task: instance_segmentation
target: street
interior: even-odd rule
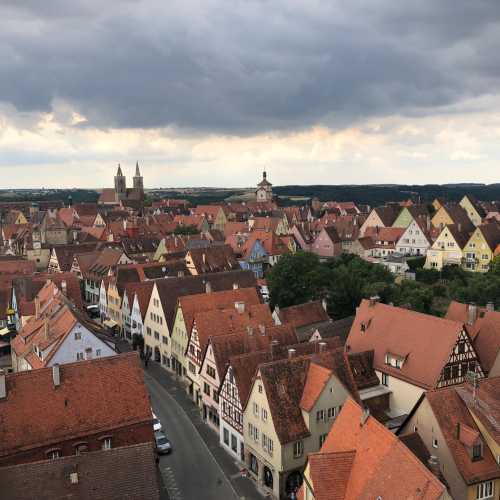
[[[163,429],[172,444],[173,450],[171,454],[160,457],[160,468],[164,483],[171,500],[188,500],[192,499],[219,500],[225,499],[232,500],[239,498],[190,420],[183,410],[160,384],[146,372],[144,377],[151,396],[153,409],[163,425]]]

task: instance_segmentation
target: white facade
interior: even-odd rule
[[[430,245],[430,242],[421,228],[415,220],[413,220],[401,236],[396,245],[397,252],[406,255],[425,256]]]
[[[105,284],[103,279],[101,282],[99,293],[99,310],[101,319],[107,319],[108,317],[108,301],[107,292]]]
[[[131,314],[131,332],[132,338],[134,334],[143,336],[143,320],[137,296],[137,294],[134,294],[132,309]]]

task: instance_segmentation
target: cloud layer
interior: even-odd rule
[[[346,165],[355,165],[354,156],[366,150],[365,164],[396,161],[389,143],[407,148],[405,155],[425,167],[446,153],[445,169],[449,162],[486,161],[482,179],[494,178],[489,142],[499,138],[478,137],[478,124],[467,123],[466,117],[497,123],[497,94],[500,82],[500,2],[496,0],[421,0],[417,2],[397,2],[393,0],[272,0],[168,0],[52,0],[2,0],[0,7],[0,144],[3,153],[0,166],[45,165],[54,167],[71,162],[115,162],[132,152],[153,165],[173,165],[179,183],[196,175],[183,169],[203,169],[207,162],[199,159],[195,149],[219,151],[218,162],[226,162],[235,148],[234,164],[219,167],[227,169],[257,163],[274,158],[273,148],[288,151],[276,171],[300,164],[319,173],[326,158],[341,158],[338,144],[345,144],[346,134],[356,138],[343,153],[351,158]],[[454,130],[458,122],[466,128],[455,132],[465,140],[452,151],[432,149],[448,125]],[[318,143],[318,130],[334,138],[336,146],[321,160],[316,153],[324,148],[324,140]],[[235,184],[246,184],[240,171]],[[409,133],[411,127],[424,130],[419,134]],[[376,182],[359,171],[355,176]],[[445,128],[428,135],[439,123]],[[231,170],[224,170],[224,183],[231,175]],[[402,127],[404,134],[387,137]],[[402,162],[388,166],[397,172]],[[450,180],[454,173],[450,170],[442,177]],[[387,143],[375,152],[373,144]],[[147,142],[156,137],[156,146]]]

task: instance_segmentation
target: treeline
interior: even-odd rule
[[[297,196],[316,197],[323,201],[333,200],[338,201],[352,201],[373,206],[384,204],[389,201],[401,201],[411,198],[416,201],[431,202],[437,197],[450,201],[458,202],[466,193],[484,201],[500,200],[500,184],[485,185],[481,184],[449,184],[447,185],[321,185],[301,186],[297,185],[273,187],[273,192],[280,196]]]
[[[306,252],[299,252],[294,255],[285,255],[266,275],[270,292],[271,305],[285,307],[313,300],[326,299],[329,313],[336,320],[355,314],[356,308],[362,299],[378,295],[382,302],[407,307],[420,312],[443,316],[451,300],[457,300],[461,302],[474,302],[482,306],[491,301],[500,307],[500,259],[495,262],[490,272],[484,274],[467,272],[457,267],[445,268],[442,272],[417,269],[417,280],[399,280],[382,265],[367,262],[354,255],[348,255],[322,262],[316,255]]]

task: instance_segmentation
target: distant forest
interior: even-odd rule
[[[396,202],[410,198],[416,202],[429,203],[437,197],[449,202],[457,202],[466,194],[470,194],[483,201],[500,200],[500,183],[486,185],[480,184],[410,185],[308,185],[274,186],[273,191],[279,198],[279,205],[303,204],[307,202],[307,198],[317,197],[322,201],[351,201],[376,206],[392,201]],[[62,189],[42,191],[38,190],[8,190],[0,191],[0,201],[27,201],[60,200],[66,203],[70,194],[74,203],[97,201],[99,194],[94,190],[66,190]],[[219,203],[231,196],[245,195],[245,190],[234,190],[200,189],[188,194],[174,189],[155,191],[153,196],[146,191],[146,203],[150,204],[153,199],[164,198],[179,198],[189,200],[193,205],[202,204]]]
[[[300,186],[279,186],[273,187],[273,192],[279,196],[292,197],[299,196],[316,197],[323,201],[333,200],[338,201],[352,201],[376,206],[389,201],[401,201],[410,198],[415,201],[430,202],[437,197],[441,198],[445,201],[459,201],[466,194],[470,194],[483,201],[500,200],[500,183],[487,185],[481,184],[457,184],[435,185],[322,185]]]

